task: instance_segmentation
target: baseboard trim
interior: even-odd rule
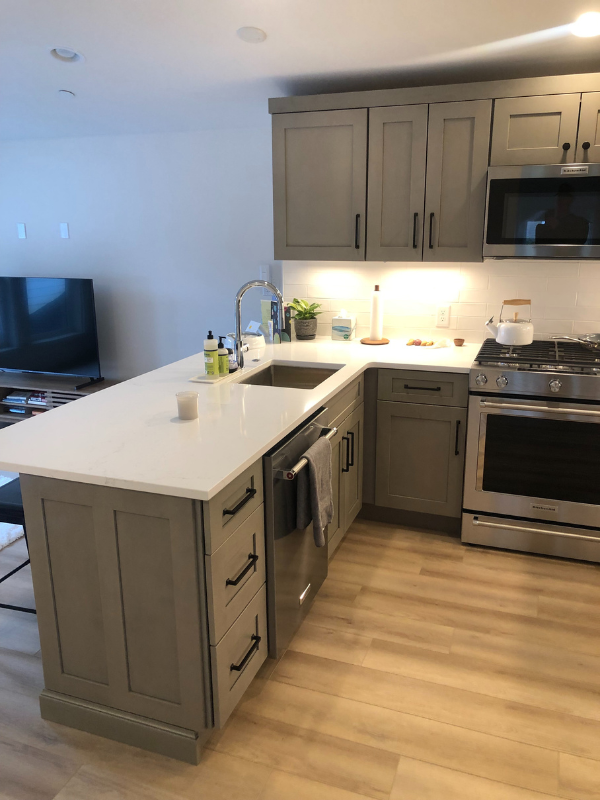
[[[82,700],[45,689],[39,697],[41,715],[43,719],[163,755],[195,765],[199,763],[203,743],[196,732]]]
[[[358,518],[374,521],[394,524],[414,528],[445,533],[459,537],[461,530],[461,518],[456,518],[384,507],[371,504],[363,504]]]

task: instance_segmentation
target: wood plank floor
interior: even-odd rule
[[[280,662],[266,664],[224,730],[214,733],[199,767],[193,767],[40,720],[36,697],[43,684],[35,618],[0,610],[0,800],[127,800],[131,798],[221,800],[550,800],[600,800],[600,566],[462,546],[456,538],[357,520],[330,565],[330,574],[299,633]],[[0,597],[33,603],[28,570],[11,587],[0,587]],[[0,574],[22,556],[22,542],[0,552]]]

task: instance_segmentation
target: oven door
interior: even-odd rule
[[[491,167],[488,172],[484,257],[600,258],[600,164],[578,164],[516,167]]]
[[[554,401],[471,395],[469,406],[464,506],[467,510],[600,528],[600,405],[586,405]]]

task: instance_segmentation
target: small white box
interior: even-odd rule
[[[351,315],[334,317],[332,321],[332,340],[347,341],[354,339],[356,332],[356,317]]]

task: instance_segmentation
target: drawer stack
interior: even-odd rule
[[[204,539],[213,695],[214,721],[216,727],[222,727],[267,656],[266,570],[265,564],[264,504],[262,461],[258,461],[203,506]]]

